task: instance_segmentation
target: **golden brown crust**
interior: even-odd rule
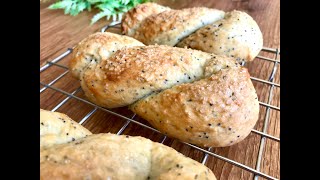
[[[79,137],[73,141],[67,141],[58,143],[44,142],[48,139],[41,136],[42,142],[50,143],[50,146],[42,146],[40,149],[40,179],[46,180],[55,179],[118,179],[192,179],[197,175],[197,179],[216,179],[212,171],[200,163],[181,154],[173,149],[162,144],[153,142],[148,139],[141,137],[133,137],[108,133],[106,134],[100,134],[90,135],[83,137]],[[74,132],[79,133],[86,129],[69,118],[65,115],[61,113],[40,110],[40,114],[47,124],[55,124],[54,129],[62,131],[69,127],[69,121],[74,123],[77,128]],[[52,134],[50,128],[40,128],[40,132],[47,134]],[[64,123],[58,123],[61,119],[57,120],[57,117],[62,117],[68,122]],[[59,134],[59,132],[54,133]]]
[[[131,36],[147,45],[159,44],[173,46],[179,42],[179,41],[203,26],[210,24],[224,17],[224,12],[219,10],[202,7],[196,7],[194,8],[185,9],[179,10],[169,10],[158,14],[152,15],[146,18],[141,23],[140,27],[136,29],[135,33]]]
[[[122,22],[122,26],[126,29],[123,33],[140,41],[147,45],[151,45],[156,44],[183,47],[187,47],[210,53],[214,53],[218,55],[225,55],[237,58],[238,61],[252,61],[258,54],[262,48],[263,44],[263,37],[259,27],[252,17],[247,14],[247,13],[235,10],[225,13],[219,10],[200,7],[179,10],[169,9],[161,11],[156,9],[163,6],[152,3],[147,3],[149,4],[137,6],[137,10],[132,11],[125,16],[132,17]],[[131,26],[127,26],[128,22],[130,22]],[[144,11],[140,10],[142,9],[147,9]]]
[[[130,109],[149,122],[156,128],[172,137],[201,146],[210,147],[220,147],[229,146],[238,142],[245,138],[251,131],[257,121],[259,112],[259,105],[253,85],[249,78],[249,74],[245,68],[235,67],[223,69],[208,77],[192,83],[187,83],[175,86],[160,93],[145,98],[130,106]]]
[[[83,127],[66,115],[61,113],[48,111],[46,110],[40,109],[40,147],[44,147],[51,146],[56,144],[60,144],[70,142],[75,140],[92,134],[92,133]]]
[[[122,24],[121,29],[122,27],[122,33],[127,35],[131,36],[135,33],[136,29],[140,28],[142,21],[144,21],[148,16],[161,13],[162,12],[170,9],[169,7],[165,7],[157,4],[148,2],[149,3],[144,3],[139,5],[134,8],[133,8],[126,13],[124,15],[122,19]]]
[[[106,32],[98,32],[88,36],[88,37],[84,39],[79,43],[77,45],[73,51],[72,55],[72,59],[70,61],[69,65],[71,72],[73,76],[79,78],[81,73],[83,72],[85,68],[91,68],[95,66],[101,61],[106,59],[112,55],[115,52],[120,49],[125,47],[140,46],[145,46],[140,42],[127,36],[122,36],[117,34]]]
[[[88,69],[81,75],[81,86],[89,100],[103,107],[112,108],[130,105],[141,98],[152,93],[166,89],[181,83],[194,81],[204,77],[204,71],[206,63],[211,60],[214,56],[210,54],[199,51],[167,46],[161,46],[156,45],[151,46],[124,48],[120,51],[118,51],[107,60],[102,62],[94,68]]]
[[[108,58],[100,62],[94,66],[90,66],[80,75],[81,87],[90,101],[102,107],[111,108],[126,106],[139,101],[130,108],[139,115],[149,121],[156,127],[163,132],[167,132],[170,136],[202,146],[214,146],[218,147],[227,146],[238,142],[248,135],[258,118],[259,105],[255,91],[247,71],[240,68],[235,58],[206,53],[201,51],[160,45],[153,45],[151,46],[139,46],[123,48],[116,52]],[[224,103],[235,97],[230,97],[228,100],[224,99],[232,90],[239,99],[224,108],[219,109],[219,117],[212,118],[210,112],[201,113],[196,116],[185,117],[181,114],[186,112],[182,100],[178,102],[174,93],[176,89],[185,86],[190,87],[180,90],[187,96],[195,96],[194,92],[199,92],[199,88],[204,90],[197,95],[200,99],[211,97],[211,101],[219,100]],[[235,131],[234,135],[221,130],[209,129],[210,138],[203,138],[198,137],[200,131],[207,133],[205,127],[209,117],[213,123],[220,121],[226,124],[225,126],[231,126]],[[190,124],[198,131],[178,132],[177,126],[183,127]],[[187,103],[185,107],[191,111],[187,113],[196,113],[193,108],[198,109],[202,104],[191,103]],[[233,78],[223,82],[219,80],[227,75]],[[154,100],[150,100],[155,97],[160,98],[161,103],[156,105]],[[162,120],[158,119],[157,114],[161,114]],[[176,121],[180,117],[184,117],[182,121]],[[231,114],[230,118],[224,117]],[[157,95],[158,91],[164,91]],[[167,125],[161,125],[164,121]],[[170,93],[165,96],[161,94]],[[240,94],[239,89],[243,89]],[[167,98],[170,103],[166,103]],[[240,102],[240,104],[235,104],[235,102]],[[235,135],[240,137],[234,138]],[[237,108],[237,112],[233,111]]]
[[[184,156],[173,149],[162,144],[153,142],[143,137],[133,137],[121,135],[120,136],[108,133],[106,134],[96,134],[65,144],[61,144],[49,147],[40,151],[40,179],[46,180],[55,179],[109,179],[139,179],[143,180],[148,179],[192,179],[196,176],[200,179],[207,179],[214,180],[216,179],[212,171],[205,166],[194,160]]]
[[[258,54],[262,48],[263,44],[263,39],[262,34],[256,22],[247,13],[235,10],[226,14],[225,18],[214,23],[203,27],[198,30],[177,44],[178,47],[186,47],[220,55],[225,55],[237,58],[238,60],[245,61],[252,61]]]

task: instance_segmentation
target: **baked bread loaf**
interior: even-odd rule
[[[148,3],[150,2],[141,4],[135,8],[134,8],[130,11],[127,12],[124,18],[125,20],[122,21],[122,25],[123,31],[125,31],[128,36],[132,36],[136,33],[136,29],[139,29],[142,21],[149,16],[154,14],[158,14],[162,12],[167,10],[171,10],[171,8],[162,6],[155,3]]]
[[[202,7],[198,7],[179,10],[175,10],[152,3],[146,3],[136,7],[124,15],[123,19],[122,28],[124,34],[131,36],[147,45],[151,45],[156,44],[174,46],[181,40],[201,27],[212,23],[223,18],[225,13],[219,10]],[[160,11],[156,9],[160,9],[162,7]],[[141,12],[144,15],[140,15]],[[137,18],[142,16],[143,18]],[[149,12],[153,12],[152,14]]]
[[[207,147],[220,147],[229,146],[243,140],[250,133],[258,118],[259,110],[259,105],[256,94],[252,88],[251,82],[249,78],[249,74],[245,68],[225,68],[208,77],[192,83],[186,83],[172,87],[157,94],[152,95],[138,101],[134,104],[130,106],[130,109],[148,121],[155,128],[171,137],[174,137],[183,141]]]
[[[40,179],[44,180],[57,179],[87,179],[100,180],[112,179],[117,180],[128,179],[132,180],[159,179],[167,180],[176,179],[206,179],[215,180],[216,178],[210,169],[196,161],[183,155],[171,148],[159,143],[153,142],[148,139],[141,137],[134,137],[122,135],[117,135],[109,133],[103,133],[90,135],[83,137],[77,137],[73,142],[66,142],[61,144],[50,141],[46,142],[47,139],[41,139],[40,144],[44,143],[49,146],[43,146],[40,150]],[[46,116],[47,123],[52,124],[56,124],[56,117],[66,118],[66,116],[60,113],[48,112],[51,116]],[[60,136],[60,132],[67,128],[65,123],[60,123],[54,128],[58,130],[56,136]],[[46,134],[53,133],[47,128],[40,126],[40,130]],[[74,131],[82,131],[79,127]],[[40,114],[47,113],[44,109]]]
[[[196,50],[160,45],[124,47],[114,52],[108,59],[102,59],[93,66],[91,62],[75,58],[71,60],[77,62],[70,64],[70,70],[78,69],[72,66],[79,63],[78,67],[89,67],[85,63],[90,63],[91,68],[85,68],[79,75],[82,89],[90,101],[102,107],[111,108],[126,106],[130,105],[131,110],[147,120],[156,128],[172,137],[201,146],[208,146],[221,147],[231,145],[240,141],[248,135],[258,119],[259,105],[257,97],[247,69],[239,65],[234,58],[212,54]],[[82,54],[87,52],[78,51],[73,53],[73,57],[77,57],[77,53]],[[92,56],[99,56],[99,51],[92,51],[98,53]],[[82,43],[78,46],[88,46]],[[103,35],[108,36],[110,32]]]
[[[215,23],[205,26],[201,28],[194,33],[189,36],[178,43],[176,47],[186,47],[203,51],[211,53],[219,54],[223,54],[232,57],[236,57],[240,61],[251,61],[257,56],[261,49],[263,45],[263,41],[262,34],[256,22],[247,13],[239,11],[234,10],[226,13],[225,18],[215,22]]]
[[[122,30],[123,34],[133,37],[147,45],[151,45],[156,44],[182,47],[186,47],[220,55],[224,55],[234,57],[239,61],[251,61],[255,58],[262,48],[263,44],[263,39],[262,34],[256,22],[247,13],[235,10],[230,12],[225,13],[219,10],[200,7],[176,10],[153,3],[146,3],[137,6],[124,14],[122,21]]]
[[[115,52],[119,49],[125,47],[140,46],[144,46],[144,44],[132,38],[112,33],[106,33],[98,32],[88,36],[88,37],[84,39],[74,48],[73,53],[73,57],[70,63],[70,67],[72,67],[71,72],[74,77],[79,78],[79,74],[85,70],[83,69],[88,69],[92,68],[97,64],[99,64],[102,59],[107,59]]]
[[[48,111],[46,110],[40,109],[40,146],[43,147],[50,146],[56,144],[60,144],[70,142],[75,140],[76,139],[84,137],[93,134],[85,128],[83,127],[66,115],[61,113]]]

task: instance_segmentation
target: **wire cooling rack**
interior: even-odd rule
[[[252,168],[243,164],[223,156],[219,155],[215,153],[211,152],[212,148],[205,149],[185,142],[180,142],[195,149],[200,151],[204,154],[200,163],[205,164],[207,161],[209,156],[220,159],[233,165],[243,169],[254,174],[253,179],[257,180],[259,176],[268,179],[274,180],[278,179],[274,177],[261,172],[260,169],[263,156],[263,152],[267,138],[280,144],[280,138],[267,134],[267,130],[270,118],[270,110],[272,109],[280,112],[280,107],[275,106],[270,104],[272,100],[274,88],[276,87],[280,88],[280,84],[275,83],[274,78],[278,68],[277,68],[280,64],[280,59],[277,57],[281,54],[279,49],[266,48],[264,47],[261,52],[272,53],[275,58],[269,58],[264,56],[258,55],[255,61],[269,61],[273,64],[273,68],[269,76],[268,80],[264,80],[256,77],[251,77],[251,81],[256,81],[268,85],[269,87],[269,94],[267,98],[267,102],[259,102],[261,106],[266,107],[266,112],[264,118],[262,131],[252,129],[252,132],[261,136],[259,147],[258,155],[255,168]],[[159,131],[152,127],[144,123],[142,123],[136,120],[135,119],[136,114],[129,118],[122,114],[116,112],[111,109],[107,109],[96,105],[92,103],[85,99],[75,95],[78,92],[82,91],[80,86],[74,91],[70,93],[59,88],[52,86],[56,83],[69,73],[68,67],[64,65],[57,63],[69,55],[73,50],[73,48],[68,48],[66,51],[51,61],[48,61],[45,65],[40,68],[40,78],[43,72],[53,67],[58,67],[64,69],[64,72],[48,83],[40,82],[41,87],[40,91],[40,95],[47,89],[51,89],[55,91],[63,94],[67,96],[67,97],[58,103],[51,111],[55,111],[63,105],[72,98],[92,106],[95,108],[85,115],[79,122],[79,124],[82,124],[90,118],[98,109],[116,116],[122,119],[126,120],[123,126],[118,130],[116,134],[120,135],[127,128],[130,123],[134,123],[158,133],[162,134],[164,138],[162,139],[161,143],[165,142],[166,136]],[[113,22],[108,25],[104,26],[101,30],[101,32],[104,32],[111,28],[119,28],[120,22]],[[245,65],[244,63],[241,65]]]

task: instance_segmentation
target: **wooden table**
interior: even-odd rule
[[[88,12],[84,12],[75,17],[64,15],[62,10],[47,10],[49,3],[40,4],[40,41],[41,45],[40,62],[40,67],[44,65],[47,61],[50,61],[65,51],[90,34],[99,31],[108,21],[102,20],[91,26],[89,25],[91,18],[97,11]],[[276,48],[280,48],[280,20],[279,9],[280,5],[279,0],[258,0],[254,1],[244,0],[181,0],[173,1],[157,1],[158,3],[169,6],[175,9],[199,6],[203,6],[215,8],[227,11],[236,9],[245,11],[255,19],[260,27],[264,38],[264,47]],[[40,107],[43,109],[51,110],[55,107],[62,101],[67,98],[67,101],[60,107],[56,111],[64,113],[79,122],[89,113],[93,111],[94,113],[82,124],[94,133],[110,132],[115,133],[128,121],[99,109],[95,110],[93,106],[72,98],[68,99],[66,95],[49,88],[40,93]],[[261,136],[252,132],[244,141],[230,147],[222,148],[215,148],[210,151],[255,169],[261,140]],[[266,138],[264,147],[262,151],[262,157],[260,171],[273,177],[280,178],[280,165],[279,161],[280,157],[280,143]],[[215,157],[208,156],[206,164],[214,172],[218,179],[254,179],[254,174]],[[40,74],[40,81],[47,84],[66,71],[64,76],[52,85],[66,92],[71,93],[79,88],[79,84],[65,69],[56,66],[52,66]],[[273,62],[258,59],[247,65],[251,76],[266,80],[268,80],[274,65]],[[123,134],[134,135],[139,135],[150,139],[154,141],[161,142],[165,136],[131,122],[123,132]],[[164,144],[172,147],[184,154],[196,160],[201,161],[205,153],[190,147],[170,138],[166,138]],[[268,114],[269,116],[269,123],[267,123],[266,133],[279,138],[280,130],[280,111],[270,109]],[[258,94],[259,101],[267,103],[271,86],[267,84],[254,81],[253,82]],[[260,105],[260,119],[256,125],[255,129],[259,131],[263,131],[264,121],[266,117],[267,108]],[[271,105],[280,107],[280,87],[274,87],[270,101]],[[126,108],[119,108],[111,110],[129,118],[134,114]],[[273,82],[280,84],[280,63]],[[58,63],[68,67],[69,55]],[[81,98],[86,99],[80,88],[74,95]],[[274,59],[274,54],[263,52],[259,54]],[[135,116],[134,120],[147,124],[149,123]],[[45,86],[40,85],[40,89]]]

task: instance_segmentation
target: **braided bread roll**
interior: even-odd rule
[[[171,137],[177,138],[183,141],[206,147],[220,147],[232,145],[242,140],[248,135],[258,119],[259,105],[257,97],[247,69],[239,65],[234,58],[211,54],[196,50],[173,47],[162,45],[136,46],[137,42],[132,38],[110,33],[96,33],[83,40],[75,49],[70,64],[70,69],[74,76],[80,79],[82,89],[90,101],[102,107],[113,108],[127,106],[134,112],[151,123],[156,128]],[[97,60],[88,59],[88,57],[94,58],[101,57],[100,53],[102,48],[106,50],[104,58]],[[121,38],[132,40],[120,45]],[[113,41],[101,41],[101,39],[113,39]],[[114,51],[115,47],[119,50]]]
[[[66,115],[62,113],[54,112],[54,113],[46,110],[40,109],[40,146],[43,147],[49,146],[55,144],[61,144],[73,141],[76,139],[80,138],[85,137],[92,134],[90,131],[83,127]]]
[[[40,122],[46,122],[46,126],[40,125],[40,132],[46,135],[40,136],[40,179],[44,180],[57,179],[85,179],[102,180],[110,179],[117,180],[128,179],[132,180],[159,179],[167,180],[176,179],[206,179],[215,180],[216,178],[210,169],[196,161],[183,155],[171,148],[159,143],[153,142],[148,139],[139,136],[135,137],[111,134],[112,133],[90,134],[83,136],[78,136],[73,140],[65,141],[65,134],[70,133],[68,122],[72,122],[77,128],[69,135],[80,134],[84,131],[89,132],[88,130],[73,121],[65,115],[60,113],[40,110]],[[56,137],[57,141],[52,141],[45,137],[50,135]],[[68,119],[66,123],[60,123],[61,119]]]
[[[262,48],[263,42],[262,34],[256,22],[247,13],[235,10],[226,13],[219,10],[202,7],[189,8],[178,10],[171,9],[154,3],[146,3],[137,6],[129,11],[123,16],[122,23],[122,30],[123,34],[133,37],[147,45],[151,45],[155,44],[182,47],[186,47],[220,55],[224,55],[234,57],[239,61],[252,61],[258,54]]]

